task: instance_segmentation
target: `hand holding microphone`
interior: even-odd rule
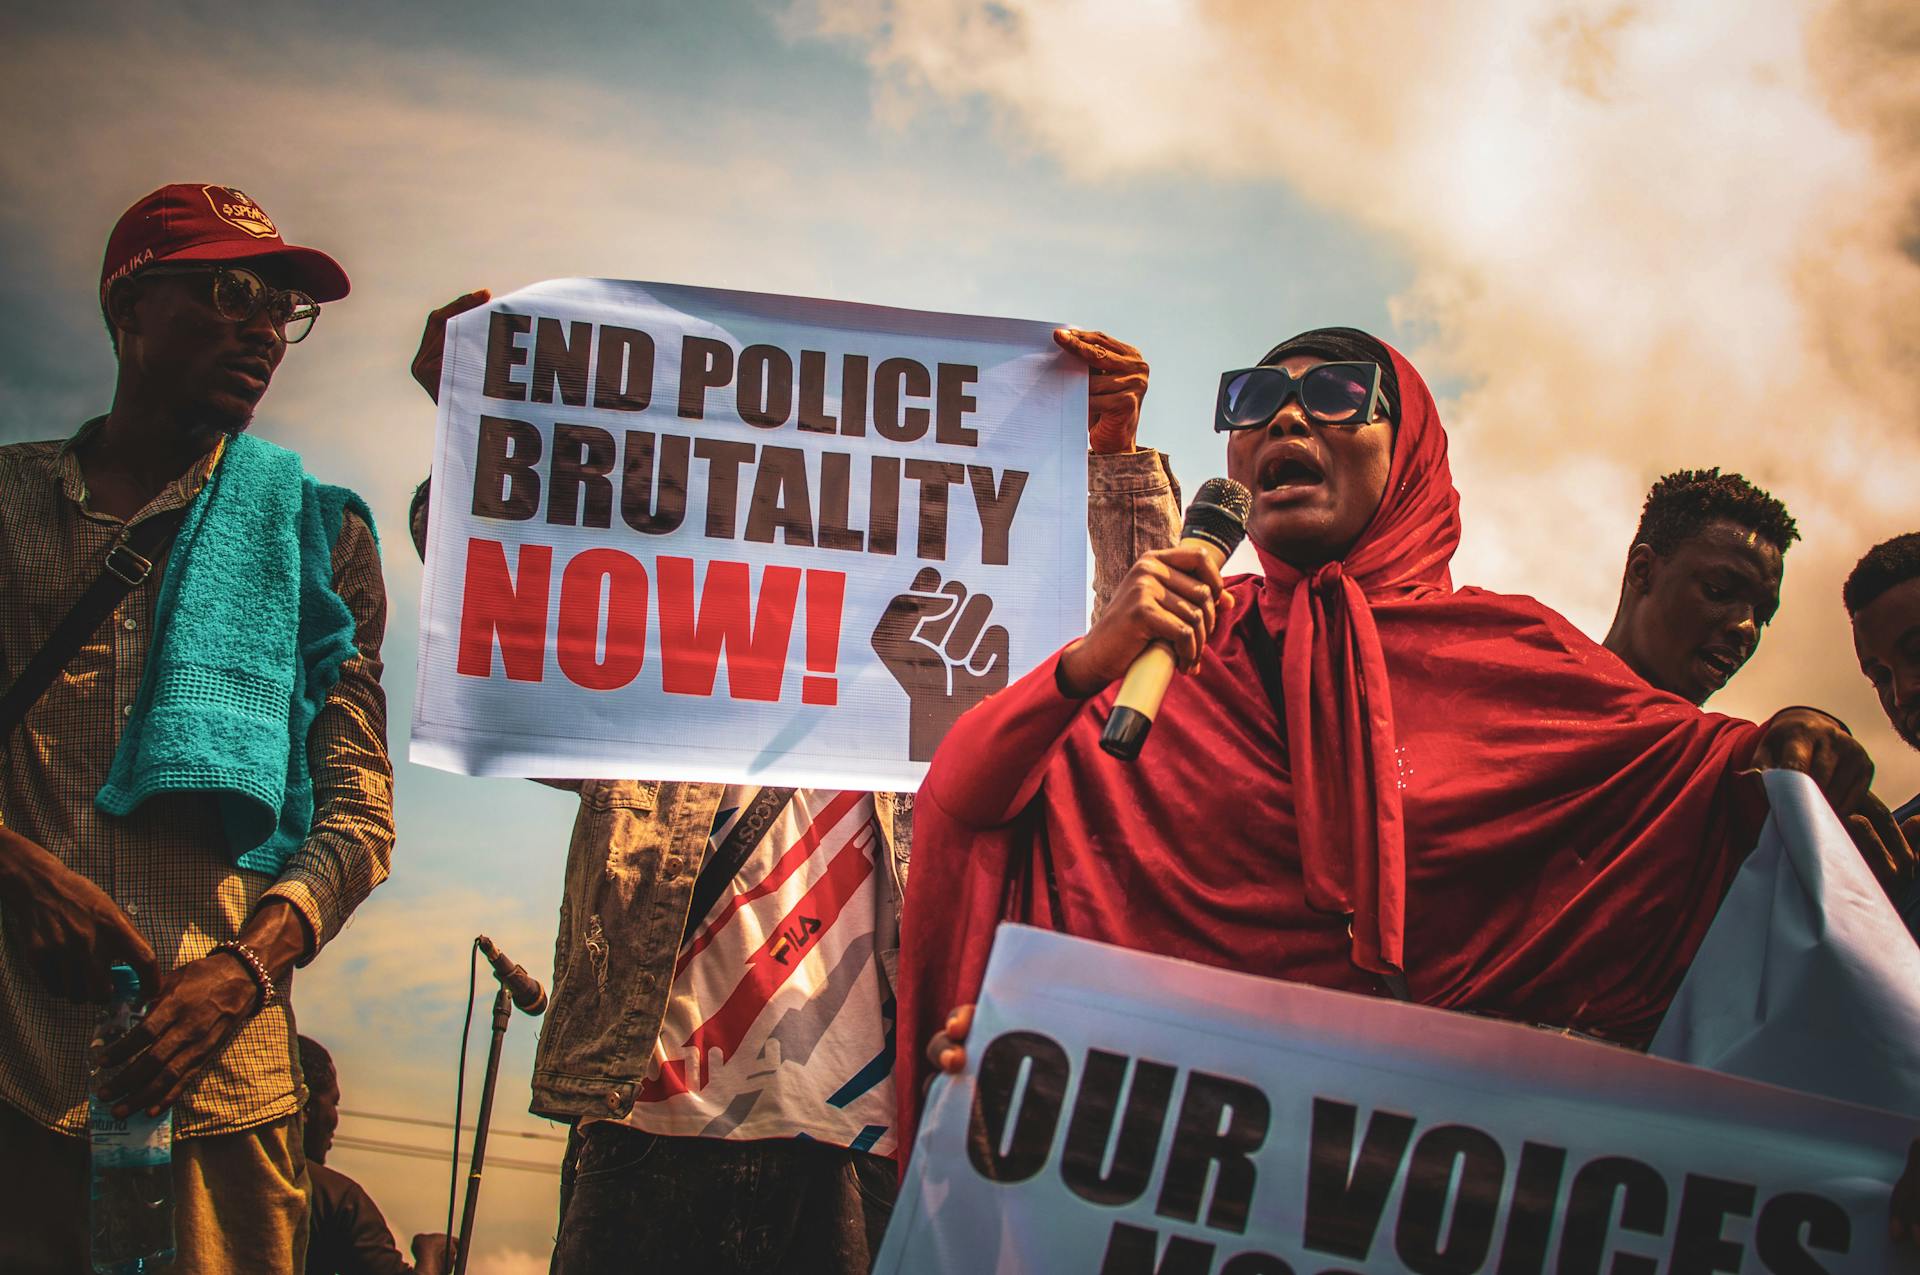
[[[1189,508],[1181,540],[1174,548],[1149,552],[1131,570],[1091,630],[1061,655],[1060,677],[1067,688],[1089,696],[1118,677],[1126,677],[1101,743],[1107,752],[1129,760],[1136,756],[1175,669],[1197,670],[1206,643],[1219,622],[1225,593],[1220,568],[1243,537],[1250,497],[1244,487],[1224,478],[1204,483]]]

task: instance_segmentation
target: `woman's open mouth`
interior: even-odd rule
[[[1257,477],[1261,492],[1274,492],[1322,485],[1325,480],[1324,472],[1317,463],[1297,450],[1268,455],[1261,463]]]

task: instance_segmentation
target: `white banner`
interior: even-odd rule
[[[1920,1264],[1889,1249],[1887,1204],[1913,1129],[1901,1118],[1526,1027],[1226,972],[1021,927],[1002,926],[990,961],[962,1076],[937,1080],[876,1271],[892,1275],[1021,1271],[1058,1275],[1333,1275],[1380,1272],[1510,1275],[1911,1272]]]
[[[1743,1077],[1902,1113],[1920,1123],[1920,950],[1812,779],[1798,772],[1774,769],[1764,775],[1772,811],[1755,850],[1735,880],[1650,1048],[1651,1053]]]
[[[578,279],[541,283],[457,318],[450,327],[441,389],[411,759],[468,774],[743,781],[862,790],[913,789],[951,720],[1083,630],[1085,606],[1086,371],[1052,344],[1050,325],[658,284]]]

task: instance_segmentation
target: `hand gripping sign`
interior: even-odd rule
[[[1902,1118],[1512,1024],[1228,972],[1009,924],[999,930],[968,1041],[968,1071],[936,1079],[876,1270],[879,1275],[1033,1272],[1049,1275],[1669,1275],[1915,1272],[1920,1264],[1888,1247],[1888,1201],[1914,1127]]]
[[[657,284],[577,279],[538,284],[453,320],[443,369],[411,757],[469,774],[745,781],[861,790],[911,788],[957,715],[1081,632],[1085,608],[1086,373],[1051,343],[1052,325]]]

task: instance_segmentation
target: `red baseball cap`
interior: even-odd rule
[[[285,264],[299,289],[321,304],[346,297],[351,286],[342,268],[329,255],[314,249],[287,244],[266,212],[242,191],[226,186],[185,183],[165,185],[134,204],[120,218],[110,236],[102,266],[101,293],[103,304],[110,285],[158,262],[232,262],[271,257]]]

